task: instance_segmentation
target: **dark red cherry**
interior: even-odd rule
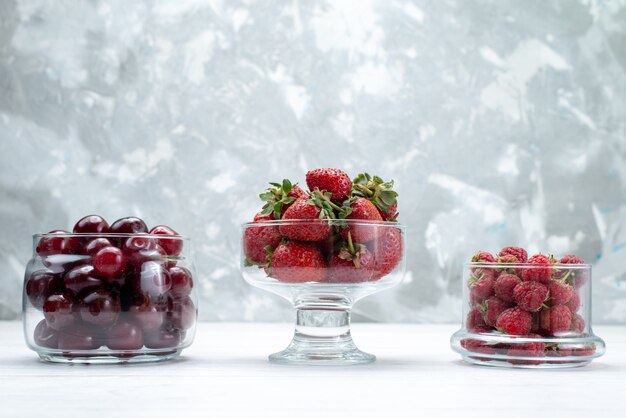
[[[150,303],[148,300],[140,305],[131,305],[128,310],[133,320],[138,324],[139,324],[144,331],[151,331],[160,328],[164,321],[165,317],[165,312],[160,306]]]
[[[163,225],[159,225],[152,228],[149,233],[156,235],[162,235],[165,237],[157,239],[158,244],[162,247],[166,254],[170,256],[178,256],[181,252],[183,248],[183,241],[179,234],[171,228],[167,226]]]
[[[79,323],[72,327],[59,332],[58,333],[58,349],[63,350],[91,350],[99,348],[102,344],[102,330],[98,328]]]
[[[173,300],[172,307],[168,317],[170,326],[175,329],[184,330],[191,328],[196,323],[197,312],[194,304],[190,297],[186,297],[181,300]]]
[[[74,301],[72,295],[68,292],[58,292],[49,296],[44,303],[43,308],[44,316],[47,322],[48,326],[56,330],[61,330],[74,324],[77,318],[74,313]]]
[[[154,349],[173,348],[177,347],[183,339],[183,335],[181,332],[174,330],[166,330],[160,329],[155,331],[149,332],[145,332],[143,336],[144,341],[144,345],[148,348]]]
[[[38,346],[55,349],[58,347],[58,339],[57,332],[53,329],[49,327],[45,319],[39,322],[36,327],[33,335],[34,341]]]
[[[107,247],[112,246],[111,242],[106,238],[94,238],[85,245],[83,249],[83,254],[93,256],[101,249]]]
[[[119,297],[118,293],[110,292],[104,289],[99,289],[85,295],[82,299],[79,308],[80,316],[84,322],[107,328],[114,324],[117,320],[121,310]]]
[[[80,219],[75,225],[73,229],[73,233],[105,233],[109,232],[109,224],[105,219],[98,215],[89,215]]]
[[[89,265],[83,265],[74,268],[65,275],[63,280],[65,287],[76,295],[84,293],[90,290],[94,290],[101,287],[104,282],[97,276],[93,266]]]
[[[171,289],[170,290],[170,295],[176,299],[180,299],[184,297],[189,295],[193,286],[193,281],[191,272],[187,268],[178,266],[174,266],[169,269],[170,276],[172,281]]]
[[[37,244],[36,249],[37,254],[43,257],[52,255],[63,254],[70,254],[76,250],[77,250],[76,245],[78,245],[76,241],[67,236],[68,232],[61,230],[53,230],[42,236]]]
[[[43,269],[33,271],[26,281],[25,290],[31,304],[36,308],[40,310],[42,309],[45,301],[50,295],[61,290],[62,286],[62,282],[60,276],[55,274],[49,270]]]
[[[108,332],[106,341],[107,347],[113,350],[137,350],[143,347],[143,337],[141,328],[133,322],[123,321],[118,321]]]
[[[158,299],[166,294],[171,289],[171,278],[168,272],[162,263],[154,261],[147,261],[142,264],[139,274],[138,293],[154,300]]]
[[[121,250],[116,247],[111,246],[100,249],[93,258],[93,265],[96,272],[100,277],[107,279],[115,279],[123,274],[126,263],[125,258]]]
[[[149,231],[145,223],[142,219],[135,217],[127,217],[116,220],[110,227],[110,233],[125,233],[129,234],[146,233]]]

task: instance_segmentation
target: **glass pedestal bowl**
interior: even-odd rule
[[[605,343],[594,334],[591,325],[591,266],[587,264],[550,264],[535,266],[527,264],[489,263],[469,263],[464,266],[463,283],[463,315],[462,328],[451,337],[451,348],[460,354],[465,362],[481,365],[523,368],[558,368],[584,366],[605,352]]]
[[[197,302],[193,279],[194,269],[189,240],[179,236],[136,234],[84,234],[50,233],[33,236],[33,256],[26,268],[23,292],[23,320],[24,334],[27,345],[45,361],[71,363],[128,363],[161,361],[175,358],[193,342],[197,312]]]
[[[347,220],[291,221],[266,221],[243,224],[242,261],[242,274],[246,281],[252,285],[279,295],[291,302],[296,310],[295,333],[287,349],[269,356],[270,362],[295,364],[337,365],[367,363],[374,361],[376,356],[359,350],[353,341],[350,331],[350,312],[355,302],[366,296],[388,288],[400,282],[405,271],[403,226],[393,222],[370,222]],[[318,235],[316,241],[290,240],[290,236],[307,237]]]

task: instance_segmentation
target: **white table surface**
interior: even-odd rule
[[[369,365],[338,367],[281,366],[268,363],[267,354],[284,348],[291,338],[292,324],[201,323],[195,341],[179,360],[148,365],[112,366],[46,364],[24,345],[20,322],[0,321],[0,336],[5,352],[0,361],[0,417],[26,416],[65,417],[119,417],[124,416],[169,417],[208,416],[283,417],[363,416],[390,417],[400,416],[423,417],[482,417],[499,416],[533,418],[626,417],[626,326],[597,326],[594,331],[607,342],[607,353],[587,367],[563,370],[515,370],[466,365],[449,347],[448,340],[457,325],[405,325],[353,324],[353,335],[359,348],[378,355],[378,361]]]

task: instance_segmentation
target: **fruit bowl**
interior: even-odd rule
[[[594,334],[591,325],[591,266],[587,264],[563,264],[546,257],[547,262],[535,264],[524,263],[474,262],[464,265],[463,278],[463,315],[462,328],[451,337],[451,348],[460,354],[465,362],[481,365],[523,368],[558,368],[584,366],[605,352],[605,343]]]
[[[117,363],[159,361],[175,358],[193,342],[197,311],[189,240],[178,235],[163,235],[156,233],[78,233],[53,232],[33,236],[33,255],[26,268],[23,293],[23,317],[24,333],[27,345],[45,360],[55,362],[88,363]]]
[[[368,295],[388,288],[400,282],[405,270],[404,255],[404,227],[396,222],[372,222],[336,219],[299,221],[287,220],[265,220],[244,224],[242,236],[242,274],[246,281],[252,285],[279,295],[291,302],[296,310],[295,333],[287,349],[269,356],[270,362],[296,364],[336,365],[367,363],[375,361],[375,356],[359,350],[353,342],[350,331],[350,312],[355,302]],[[298,235],[305,237],[316,237],[314,241],[293,240],[285,237]]]

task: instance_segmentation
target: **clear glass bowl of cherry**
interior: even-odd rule
[[[197,313],[190,242],[167,226],[159,225],[149,230],[144,221],[135,217],[121,218],[110,225],[101,216],[90,215],[78,220],[72,232],[58,230],[33,236],[33,256],[27,266],[24,279],[23,300],[24,335],[28,346],[44,360],[56,362],[87,363],[118,363],[160,361],[175,358],[193,342]]]

